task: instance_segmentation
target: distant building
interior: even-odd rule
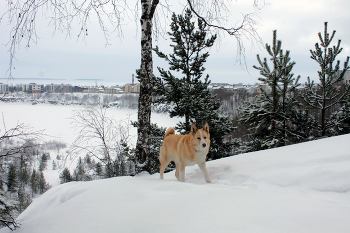
[[[73,92],[83,92],[83,90],[84,88],[80,86],[74,86],[73,88]]]
[[[44,85],[42,85],[34,83],[29,83],[31,84],[23,84],[22,87],[22,91],[30,93],[42,93],[44,90]]]
[[[140,84],[135,84],[134,81],[134,74],[132,74],[132,83],[130,84],[126,84],[124,87],[124,92],[127,93],[139,93],[140,91]]]
[[[88,87],[83,89],[83,93],[104,93],[104,89],[101,87]]]
[[[45,88],[47,92],[56,93],[69,93],[74,91],[73,86],[69,84],[50,84],[46,85],[46,88]]]
[[[9,85],[7,84],[0,83],[0,93],[2,94],[10,92],[9,91]]]
[[[107,94],[118,94],[123,93],[123,90],[118,86],[111,86],[113,87],[108,87],[104,89],[104,93]]]
[[[127,93],[139,93],[140,91],[140,84],[126,84],[124,88],[124,92]]]

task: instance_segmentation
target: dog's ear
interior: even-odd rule
[[[192,123],[191,127],[191,131],[193,134],[197,134],[196,133],[198,130],[195,124],[193,123]]]
[[[203,130],[207,132],[208,134],[209,132],[209,126],[207,122],[206,122],[203,127]]]

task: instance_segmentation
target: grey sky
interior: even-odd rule
[[[22,78],[63,79],[61,80],[53,80],[54,83],[80,83],[75,79],[99,79],[98,84],[111,85],[131,82],[131,76],[140,65],[140,34],[138,25],[139,21],[125,20],[122,27],[123,33],[122,39],[115,33],[110,36],[110,45],[106,47],[104,38],[97,22],[92,18],[89,27],[88,36],[81,38],[77,41],[76,35],[79,29],[72,30],[72,36],[67,38],[66,34],[57,31],[53,37],[53,27],[47,26],[48,22],[43,14],[43,20],[37,24],[38,44],[32,44],[28,50],[22,46],[17,51],[13,74],[14,78]],[[316,80],[318,67],[315,61],[310,59],[310,49],[314,49],[314,45],[318,40],[318,32],[323,32],[324,22],[328,21],[329,32],[337,30],[334,40],[334,46],[339,38],[343,41],[341,45],[344,49],[338,59],[343,63],[346,57],[350,55],[350,0],[266,0],[266,4],[256,18],[260,26],[258,31],[264,43],[272,43],[272,31],[277,29],[277,38],[282,40],[282,49],[291,51],[291,59],[297,61],[293,73],[302,76],[301,82],[306,81],[307,75]],[[260,73],[251,67],[257,65],[256,54],[260,54],[261,57],[267,57],[267,54],[262,46],[250,46],[250,41],[245,41],[247,71],[244,66],[236,65],[236,40],[226,35],[221,37],[217,44],[211,49],[209,58],[205,66],[212,82],[239,83],[256,83]],[[0,77],[5,78],[9,62],[8,45],[10,25],[4,20],[0,24]],[[230,7],[234,15],[231,20],[240,20],[240,13],[248,13],[252,11],[252,1],[244,0],[232,1]],[[164,37],[160,36],[153,46],[158,45],[163,52],[171,52],[169,45],[170,41],[168,36],[164,34]],[[166,67],[166,63],[157,58],[154,53],[154,69],[158,66]],[[174,12],[181,13],[181,4],[186,1],[174,1]],[[5,2],[0,2],[0,14],[6,7]],[[6,79],[1,79],[0,82],[7,82]],[[38,83],[42,81],[33,80]],[[169,32],[169,27],[165,30]]]

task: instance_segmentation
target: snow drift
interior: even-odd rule
[[[338,232],[350,232],[350,134],[280,148],[239,155],[219,160],[208,162],[207,167],[213,183],[207,184],[197,165],[186,169],[186,183],[177,182],[173,172],[165,174],[164,180],[159,180],[159,174],[152,175],[142,174],[135,177],[122,177],[86,182],[74,182],[54,187],[32,203],[18,218],[21,226],[16,232],[21,233],[63,233],[135,232],[282,232]],[[10,232],[10,229],[0,229],[1,233]]]

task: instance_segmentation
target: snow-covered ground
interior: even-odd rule
[[[21,233],[92,232],[208,232],[318,232],[350,232],[350,145],[350,134],[286,147],[245,154],[210,162],[207,165],[212,184],[205,183],[203,176],[197,166],[189,167],[186,172],[186,183],[177,182],[173,172],[166,174],[164,180],[159,180],[159,174],[151,175],[144,174],[134,177],[123,177],[87,182],[74,182],[54,187],[33,202],[31,206],[18,217],[22,227],[15,232]],[[1,233],[10,231],[2,228]]]
[[[135,177],[122,177],[86,182],[74,182],[55,186],[33,202],[18,218],[22,226],[14,232],[23,233],[63,233],[138,232],[244,232],[293,233],[328,232],[333,233],[350,232],[350,134],[280,148],[244,154],[209,162],[207,166],[212,183],[206,183],[197,165],[186,168],[186,183],[177,182],[173,172],[167,173],[164,180],[159,180],[159,174],[152,175],[142,174]],[[8,229],[2,228],[0,233],[12,232]]]

